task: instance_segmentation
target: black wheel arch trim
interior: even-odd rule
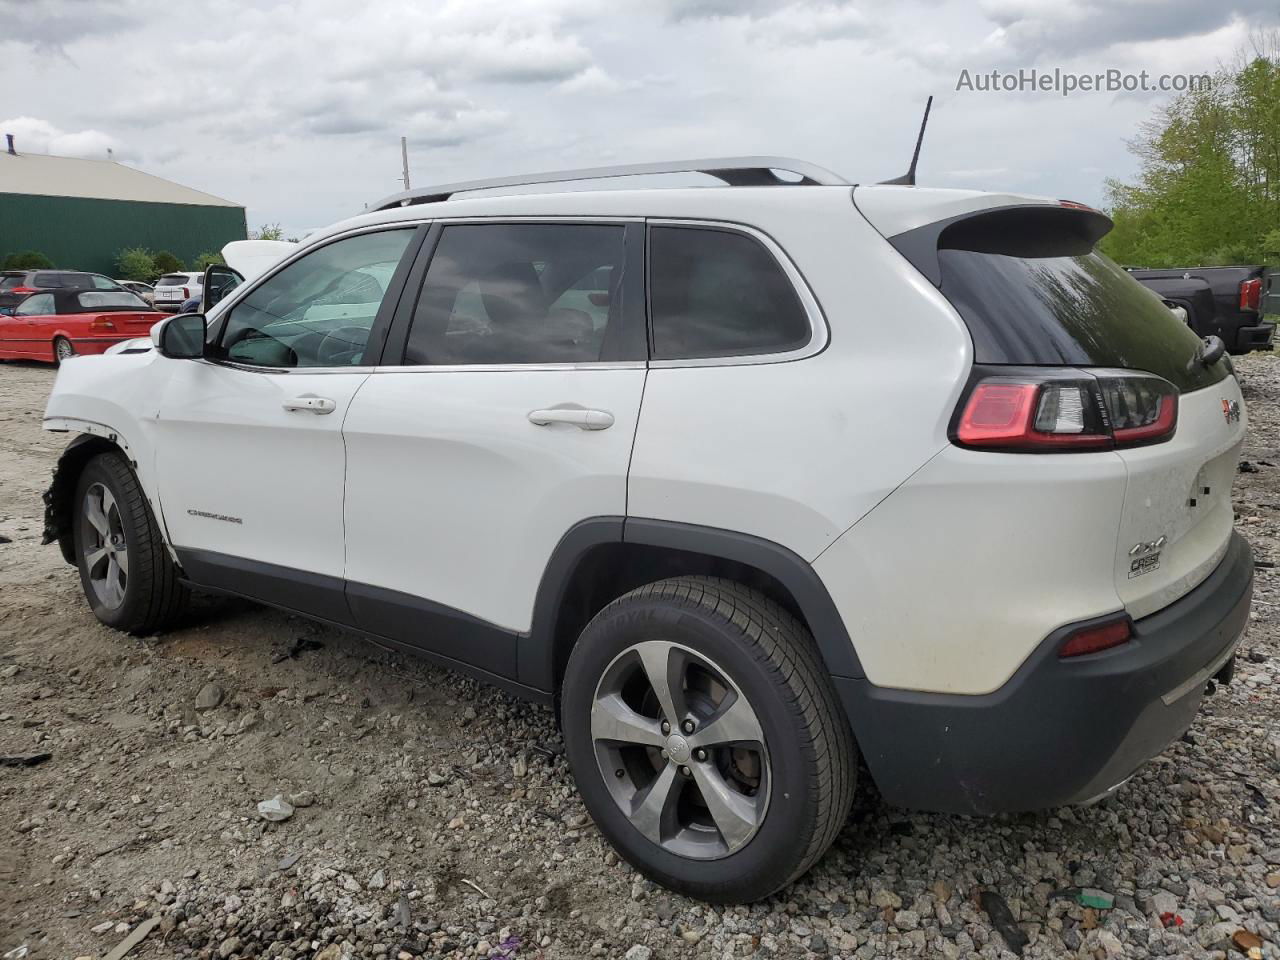
[[[73,537],[73,501],[77,481],[84,467],[93,457],[106,452],[115,452],[124,456],[132,467],[136,466],[125,446],[114,433],[107,437],[84,433],[75,437],[63,450],[54,468],[50,485],[42,495],[44,506],[44,528],[41,541],[44,546],[56,542],[64,559],[68,564],[76,565]]]
[[[608,544],[634,544],[703,555],[718,560],[727,560],[760,570],[778,582],[789,592],[814,637],[828,671],[835,677],[860,678],[865,676],[851,638],[831,596],[811,565],[791,550],[772,541],[736,531],[673,521],[631,517],[595,517],[578,522],[562,537],[547,564],[536,598],[530,636],[521,639],[518,658],[520,683],[543,690],[555,690],[558,679],[557,650],[577,639],[556,636],[558,614],[576,570],[593,548]]]

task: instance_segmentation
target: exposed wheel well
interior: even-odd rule
[[[105,438],[85,434],[76,438],[65,448],[55,467],[51,484],[43,496],[45,507],[45,525],[42,543],[47,544],[57,541],[65,562],[75,565],[73,537],[74,496],[79,476],[90,459],[104,452],[117,452],[127,456],[120,446]]]
[[[567,581],[551,634],[553,638],[553,689],[559,690],[569,656],[581,632],[595,615],[613,600],[642,585],[677,576],[700,575],[720,577],[738,582],[757,590],[776,602],[812,630],[800,606],[788,588],[774,576],[758,568],[742,562],[702,553],[644,544],[614,542],[596,545],[582,554]]]

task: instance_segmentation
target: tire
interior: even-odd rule
[[[55,364],[60,364],[65,360],[70,358],[76,355],[74,347],[70,341],[63,337],[59,336],[54,339],[52,347]]]
[[[562,685],[561,716],[568,758],[587,810],[617,851],[642,873],[661,885],[702,900],[720,903],[748,902],[770,895],[804,874],[826,851],[845,822],[853,797],[857,768],[856,745],[811,635],[794,617],[764,595],[734,581],[705,577],[681,577],[645,585],[608,604],[586,627],[571,654]],[[671,681],[665,701],[650,678],[663,673]],[[664,731],[661,725],[669,711],[682,718],[680,730]]]
[[[189,596],[163,541],[153,513],[127,460],[117,452],[98,454],[85,465],[76,486],[73,519],[75,555],[84,593],[95,616],[107,626],[136,635],[151,634],[173,623],[185,609]]]

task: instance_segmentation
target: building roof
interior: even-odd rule
[[[105,199],[208,206],[237,207],[241,205],[141,171],[111,160],[74,158],[40,154],[10,154],[0,149],[0,193]]]

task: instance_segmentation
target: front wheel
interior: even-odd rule
[[[713,902],[745,902],[767,896],[801,876],[827,849],[847,817],[856,778],[856,747],[809,632],[777,603],[737,582],[705,577],[683,577],[646,585],[611,603],[588,624],[571,655],[563,682],[562,719],[569,762],[588,810],[612,845],[641,872],[670,889]]]
[[[80,476],[75,497],[74,546],[83,589],[92,611],[102,623],[135,634],[148,634],[171,624],[185,608],[189,595],[164,544],[152,511],[127,460],[120,453],[102,453],[88,462]]]

